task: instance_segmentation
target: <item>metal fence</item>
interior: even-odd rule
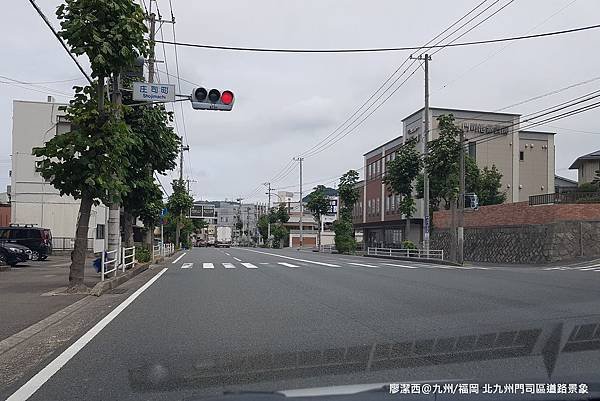
[[[74,249],[75,239],[74,237],[52,237],[52,247],[54,251],[69,251]],[[87,250],[93,253],[94,238],[87,238]]]
[[[104,281],[106,276],[114,271],[114,277],[116,277],[118,268],[118,249],[115,250],[102,252],[101,261],[101,281]]]
[[[325,253],[331,253],[335,251],[336,251],[335,245],[334,244],[330,244],[328,245],[321,245],[319,251]]]
[[[387,248],[367,247],[367,255],[372,256],[381,256],[400,257],[417,258],[444,259],[444,254],[443,250],[439,250],[411,249],[399,249]]]
[[[152,257],[153,261],[160,257],[161,255],[161,246],[160,244],[158,245],[154,245],[152,251]]]
[[[571,192],[566,192],[534,195],[529,197],[529,206],[551,204],[566,204],[589,203],[600,203],[600,192],[580,192],[575,191]]]
[[[133,247],[124,248],[123,246],[122,251],[121,265],[123,273],[126,269],[129,269],[135,267],[135,261],[136,263],[135,256],[135,246]]]

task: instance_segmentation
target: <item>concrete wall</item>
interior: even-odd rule
[[[526,264],[545,263],[568,260],[578,257],[600,257],[600,221],[562,221],[554,223],[533,225],[496,227],[466,228],[464,234],[464,250],[465,260],[479,262]],[[431,238],[431,249],[443,249],[446,255],[450,252],[450,240],[449,229],[438,229],[433,230]]]

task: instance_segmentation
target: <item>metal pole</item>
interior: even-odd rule
[[[266,185],[268,188],[268,205],[267,212],[268,228],[267,245],[270,241],[271,233],[271,225],[270,221],[269,216],[271,206],[271,186],[270,182],[268,182],[263,185]]]
[[[181,182],[183,179],[183,153],[184,149],[183,142],[183,136],[180,137],[181,142],[180,149],[180,173],[179,178]]]
[[[429,129],[430,131],[429,122],[429,64],[430,56],[427,54],[424,55],[425,94],[424,117],[425,118],[424,125],[424,131],[423,154],[427,155],[428,151]],[[424,205],[423,236],[423,247],[425,250],[429,250],[430,231],[429,190],[429,179],[426,167],[423,172],[424,180],[423,178],[424,188],[424,195],[423,199]]]
[[[458,238],[457,261],[459,264],[463,264],[464,260],[464,223],[465,189],[465,163],[464,132],[461,128],[459,137],[460,147],[460,158],[459,167],[460,171],[459,173],[460,177],[459,182],[459,210],[458,233]]]
[[[299,185],[300,199],[300,208],[299,229],[299,248],[301,249],[303,246],[303,199],[302,201],[303,196],[303,192],[302,188],[303,182],[303,162],[304,158],[302,157],[297,157],[299,158],[295,158],[295,160],[299,161],[300,171],[300,177],[299,175],[300,181]]]
[[[114,201],[109,207],[108,232],[108,250],[113,251],[118,250],[120,241],[120,204]],[[122,104],[122,100],[120,84],[121,79],[120,74],[114,73],[112,81],[112,103],[117,106]],[[118,107],[115,112],[119,120],[121,117]],[[118,251],[115,258],[120,259],[120,253]]]
[[[149,83],[154,83],[155,63],[155,33],[156,29],[155,28],[156,16],[154,13],[150,13],[149,17],[150,21],[149,34],[150,40],[150,44],[148,66],[148,79]],[[150,1],[150,6],[152,5],[152,1]]]

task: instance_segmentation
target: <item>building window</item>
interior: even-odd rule
[[[388,197],[390,196],[386,197],[385,202],[385,212],[387,213],[389,211],[390,203],[390,197]]]
[[[378,197],[376,200],[376,213],[379,213],[381,211],[380,206],[380,200]]]
[[[372,213],[371,208],[371,200],[368,200],[367,205],[367,215],[370,215]]]
[[[97,224],[96,229],[96,239],[105,239],[105,225],[103,224]]]
[[[469,142],[468,145],[468,153],[470,157],[474,160],[476,160],[476,142]]]
[[[520,161],[524,161],[524,151],[520,151],[519,154],[519,159]]]

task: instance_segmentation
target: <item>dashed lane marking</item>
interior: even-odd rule
[[[244,267],[249,268],[257,268],[257,266],[253,265],[255,264],[249,263],[241,263]]]
[[[367,264],[360,263],[346,262],[350,265],[365,267],[374,268],[378,268],[378,266],[371,265]]]
[[[203,268],[206,269],[214,269],[214,264],[212,263],[203,263]]]
[[[223,266],[227,269],[234,269],[235,267],[236,266],[231,263],[222,263]]]
[[[184,253],[174,260],[172,263],[173,264],[177,263],[177,262],[187,254],[187,252],[184,252]]]
[[[191,269],[193,267],[193,263],[185,263],[180,267],[183,269]]]
[[[290,263],[282,262],[278,262],[279,265],[282,265],[288,267],[300,267],[298,266]]]

